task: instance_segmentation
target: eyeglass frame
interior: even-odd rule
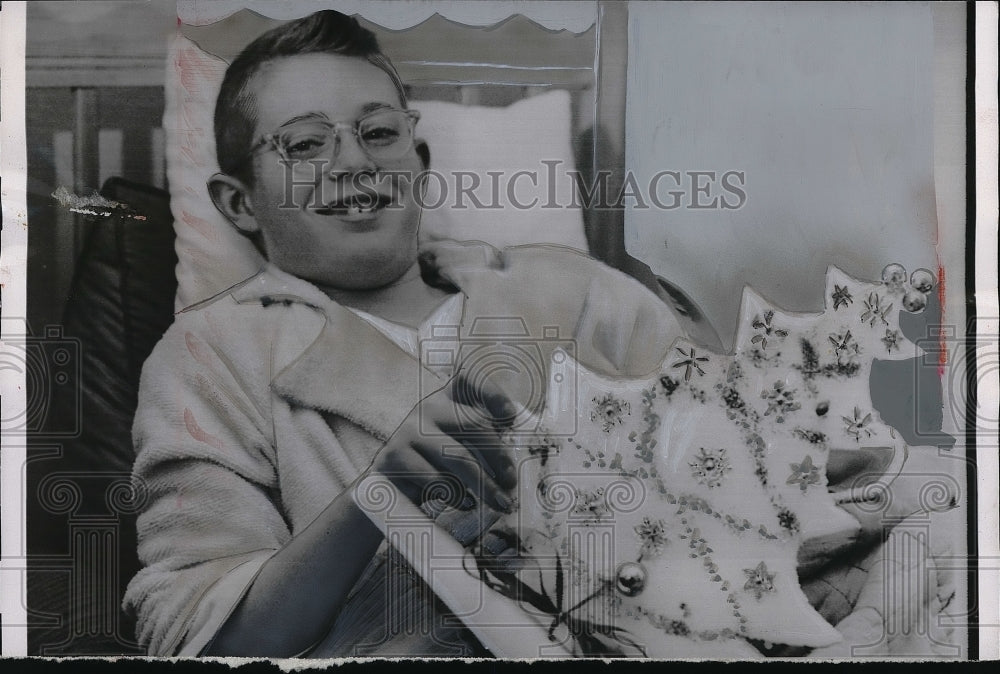
[[[336,151],[334,159],[340,154],[340,130],[346,128],[350,129],[365,155],[374,160],[360,136],[360,125],[367,118],[388,112],[395,112],[402,113],[407,117],[410,133],[410,138],[408,146],[399,152],[400,158],[414,146],[415,138],[414,129],[421,116],[419,110],[390,107],[381,107],[362,115],[352,122],[318,120],[334,132],[336,139]],[[247,152],[240,163],[244,163],[264,147],[269,146],[279,154],[283,161],[293,161],[278,142],[282,126],[277,130],[264,134],[260,138]]]

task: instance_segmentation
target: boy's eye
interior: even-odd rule
[[[366,144],[380,146],[389,145],[397,141],[400,137],[400,133],[398,129],[392,126],[375,126],[363,130],[361,136]]]
[[[281,142],[282,146],[289,157],[296,158],[308,158],[320,153],[328,141],[326,134],[296,134],[281,138]]]

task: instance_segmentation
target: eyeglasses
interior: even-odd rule
[[[308,160],[323,155],[328,155],[332,149],[334,159],[339,153],[341,132],[350,130],[368,157],[375,161],[399,159],[412,148],[414,139],[414,128],[420,116],[418,111],[383,108],[362,116],[353,122],[330,122],[318,119],[294,122],[272,133],[264,135],[248,154],[248,158],[263,148],[270,146],[285,160]]]

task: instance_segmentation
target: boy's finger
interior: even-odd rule
[[[512,424],[518,412],[518,408],[504,391],[494,383],[486,378],[475,382],[461,372],[452,381],[452,385],[449,390],[449,398],[454,402],[483,410],[489,414],[495,422],[507,426]]]
[[[513,449],[502,441],[495,429],[471,423],[463,416],[476,415],[475,410],[466,407],[465,414],[460,409],[456,419],[441,420],[438,425],[440,430],[460,442],[483,467],[489,476],[505,489],[513,489],[517,483],[517,472]]]
[[[473,455],[474,461],[447,455],[440,443],[440,438],[434,439],[429,438],[415,440],[412,445],[437,472],[446,475],[452,475],[476,496],[491,506],[503,512],[509,512],[512,507],[512,501],[494,478],[489,475],[480,457]]]

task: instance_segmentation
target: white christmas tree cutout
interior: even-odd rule
[[[511,438],[522,457],[518,511],[507,521],[518,529],[524,554],[534,560],[539,579],[520,578],[549,598],[553,638],[597,634],[601,642],[654,657],[708,657],[757,655],[747,640],[817,647],[837,642],[841,635],[813,610],[797,583],[796,554],[803,539],[848,532],[859,527],[827,490],[826,463],[830,448],[891,447],[901,462],[907,448],[873,408],[868,386],[873,359],[913,358],[921,352],[901,335],[898,312],[922,310],[935,279],[922,269],[908,279],[899,265],[889,265],[880,283],[859,282],[833,267],[827,271],[826,310],[816,314],[783,313],[748,288],[744,293],[734,354],[716,354],[682,340],[674,344],[658,371],[645,379],[609,379],[589,371],[562,351],[554,353],[546,409],[535,435]],[[545,428],[575,428],[573,435],[546,435]]]

